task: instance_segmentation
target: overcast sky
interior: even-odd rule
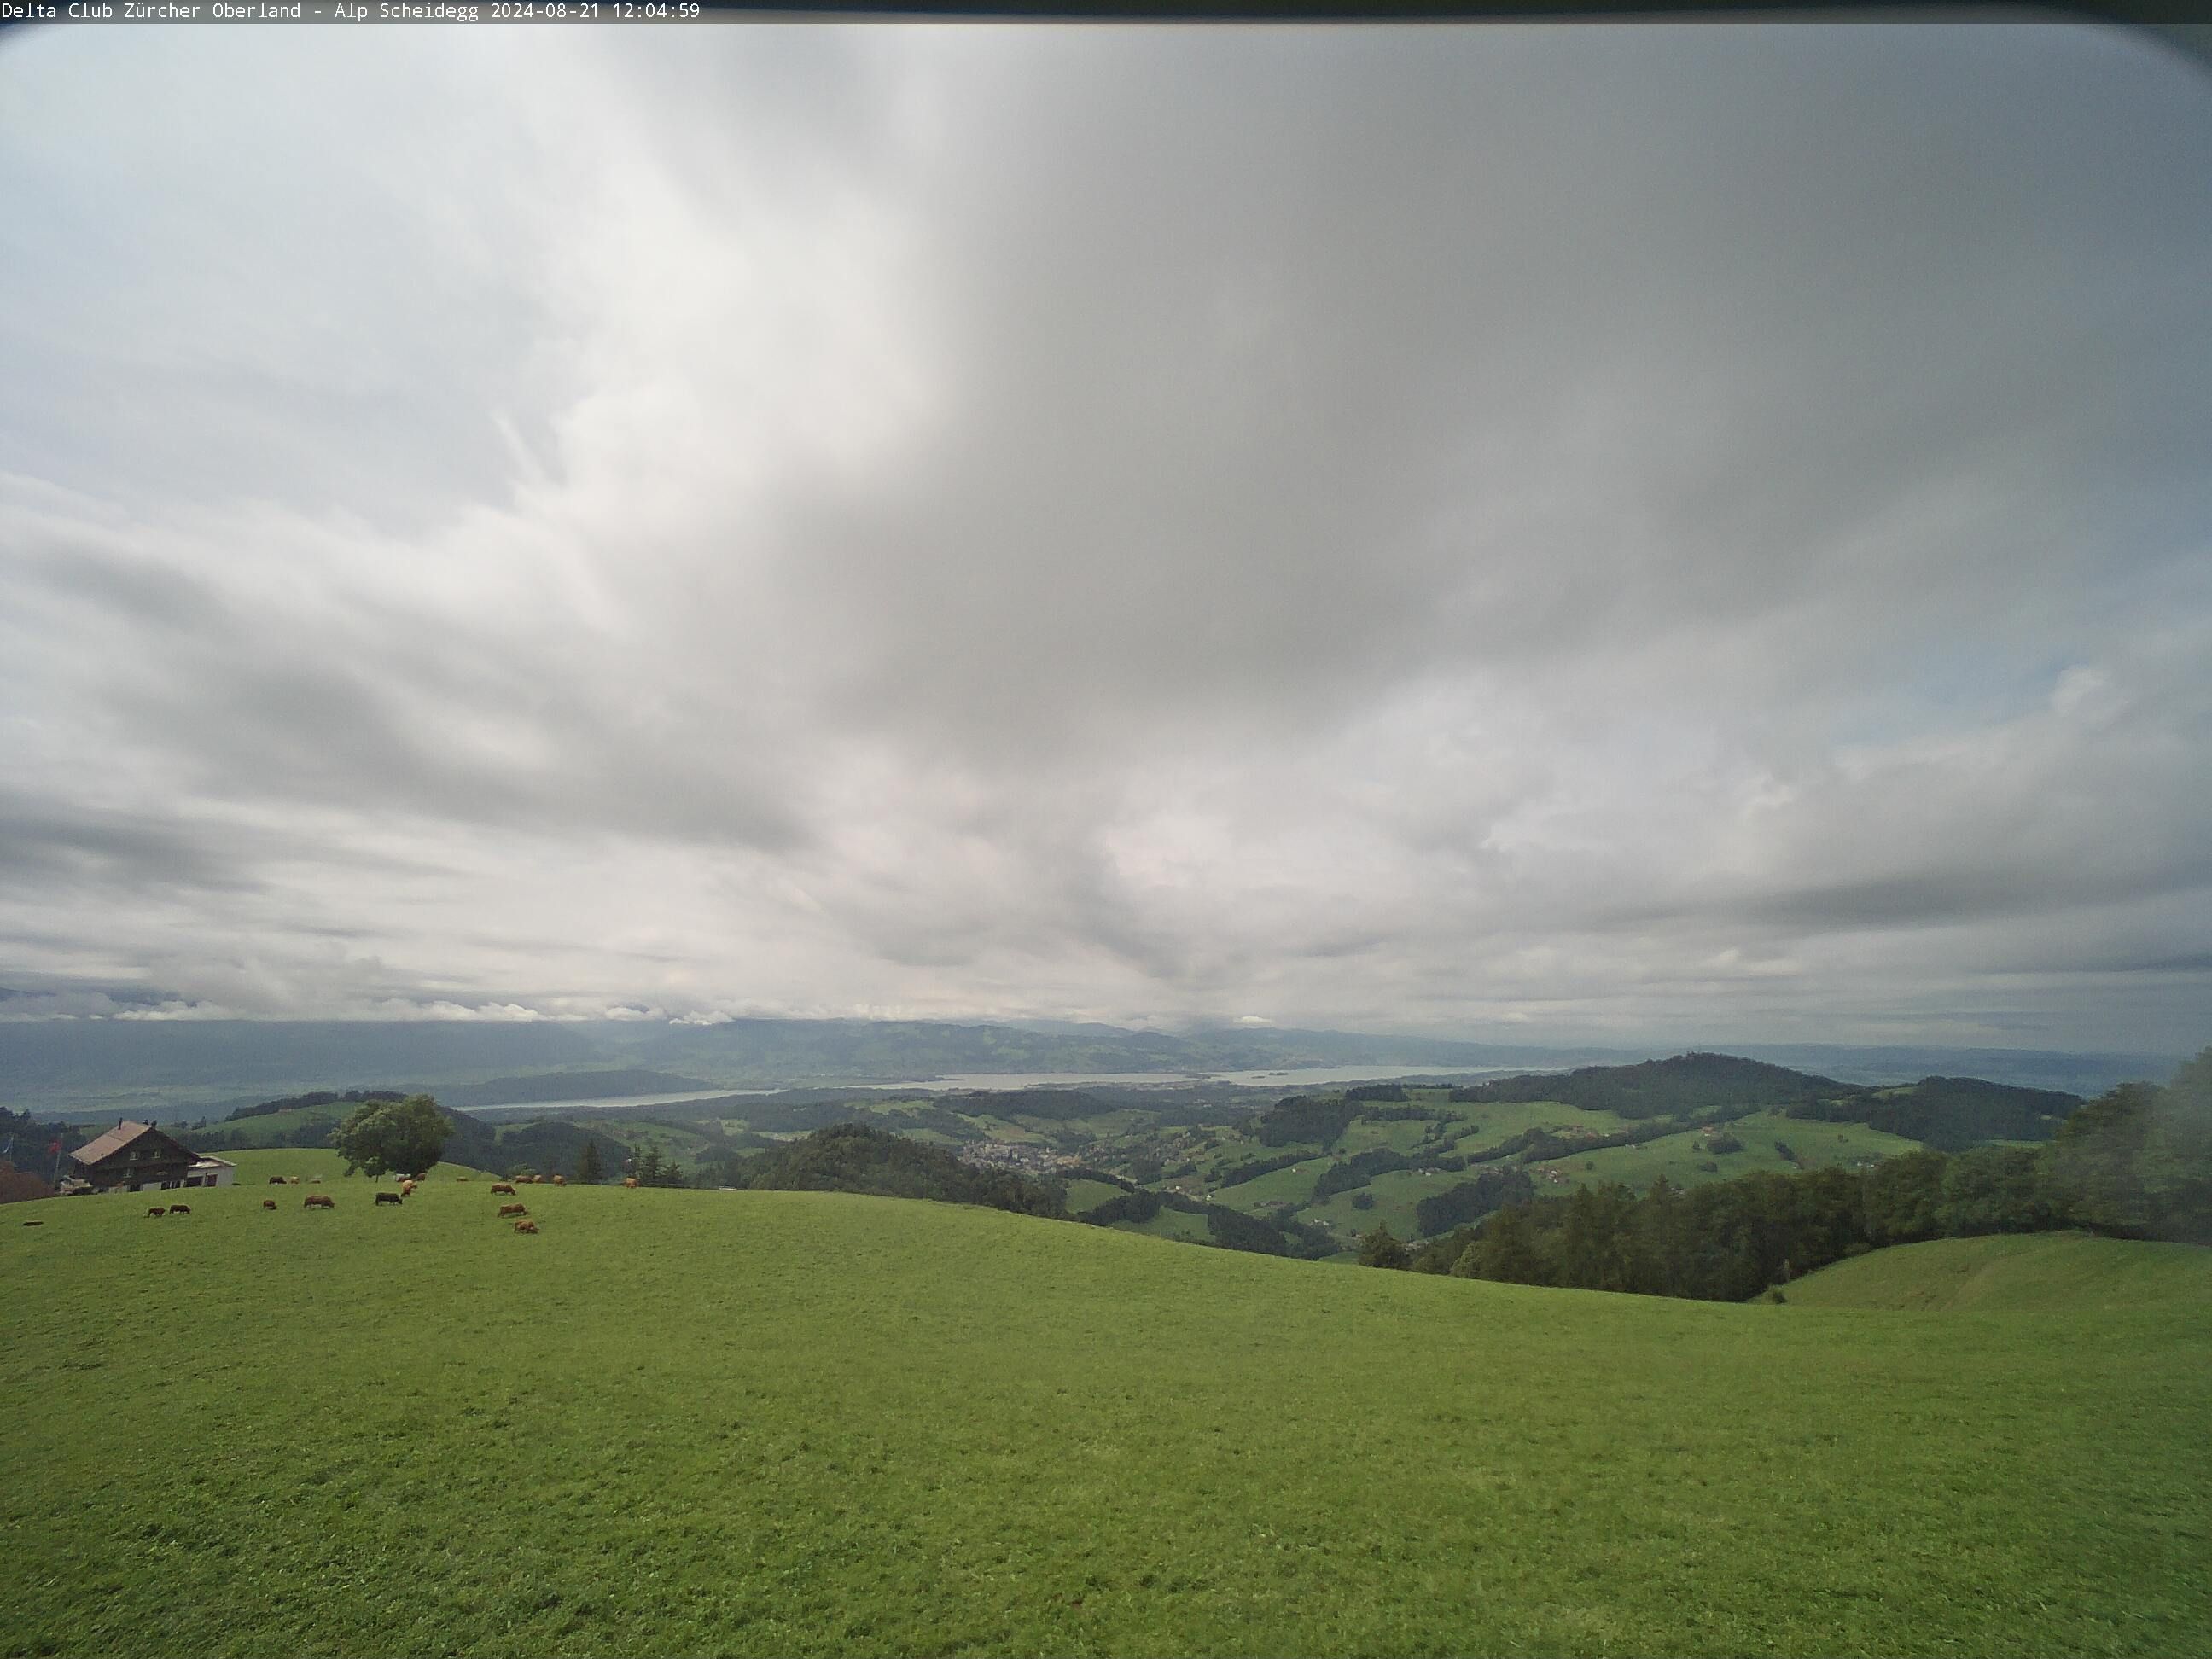
[[[2212,1034],[2212,77],[2155,44],[2114,33],[2008,26],[1312,29],[744,25],[665,32],[18,30],[0,59],[0,981],[22,1014],[696,1016],[750,1012],[1264,1021],[1541,1040],[1810,1041],[2194,1050]]]

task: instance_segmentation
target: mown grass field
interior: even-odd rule
[[[2212,1250],[2178,1244],[2142,1243],[2116,1244],[2077,1232],[1932,1241],[1883,1250],[1841,1262],[1796,1281],[1785,1292],[1791,1303],[1817,1307],[1844,1307],[2033,1315],[2057,1307],[2087,1312],[2115,1312],[2158,1307],[2212,1307]]]
[[[2206,1516],[2212,1514],[2212,1308],[2185,1274],[2126,1305],[1960,1316],[1809,1304],[1719,1307],[1306,1265],[985,1212],[834,1194],[529,1188],[541,1236],[515,1237],[480,1184],[441,1181],[400,1209],[371,1207],[364,1182],[338,1182],[335,1212],[261,1211],[253,1185],[195,1194],[193,1217],[149,1221],[135,1199],[57,1200],[0,1212],[0,1534],[9,1564],[0,1654],[1257,1653],[2182,1654],[2212,1650]]]

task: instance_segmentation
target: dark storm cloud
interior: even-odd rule
[[[166,817],[126,811],[106,813],[16,796],[0,790],[0,886],[79,886],[118,896],[155,888],[257,889],[264,885],[251,871],[257,849],[238,847],[231,839],[181,825]]]
[[[22,836],[0,939],[46,987],[155,985],[243,1012],[894,1011],[1784,1037],[2025,1035],[2098,1047],[2191,1045],[2207,1002],[2212,616],[2201,433],[2212,428],[2212,97],[2181,62],[2118,34],[2045,28],[755,28],[624,39],[587,54],[554,37],[131,37],[100,52],[58,37],[11,56],[0,113],[0,260],[55,306],[0,319],[0,730]]]

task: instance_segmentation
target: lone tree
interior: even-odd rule
[[[398,1101],[369,1102],[348,1116],[331,1134],[331,1144],[346,1160],[348,1175],[360,1169],[373,1176],[392,1172],[414,1173],[426,1170],[437,1161],[454,1127],[432,1097],[420,1093]]]
[[[576,1178],[580,1182],[586,1184],[597,1183],[602,1180],[604,1173],[602,1158],[594,1139],[587,1139],[579,1157],[576,1170]]]
[[[1404,1243],[1395,1238],[1385,1224],[1379,1224],[1374,1230],[1362,1237],[1358,1258],[1359,1266],[1404,1270],[1410,1265],[1410,1254]]]

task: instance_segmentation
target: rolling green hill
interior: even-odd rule
[[[2212,1308],[2182,1279],[2122,1306],[2079,1300],[2047,1316],[1940,1321],[1876,1308],[1704,1304],[1315,1267],[988,1211],[835,1194],[527,1188],[539,1237],[516,1237],[481,1186],[441,1181],[389,1210],[343,1181],[331,1213],[261,1210],[256,1186],[194,1194],[193,1217],[149,1221],[139,1203],[86,1198],[9,1206],[0,1236],[0,1536],[21,1542],[1,1591],[0,1654],[1187,1653],[2177,1654],[2212,1649],[2203,1517],[2212,1510]]]
[[[2212,1249],[2184,1244],[2106,1239],[2070,1232],[1932,1241],[1880,1250],[1810,1273],[1787,1287],[1789,1302],[1814,1307],[1960,1310],[2045,1315],[2056,1310],[2081,1312],[2162,1307],[2212,1309]]]

